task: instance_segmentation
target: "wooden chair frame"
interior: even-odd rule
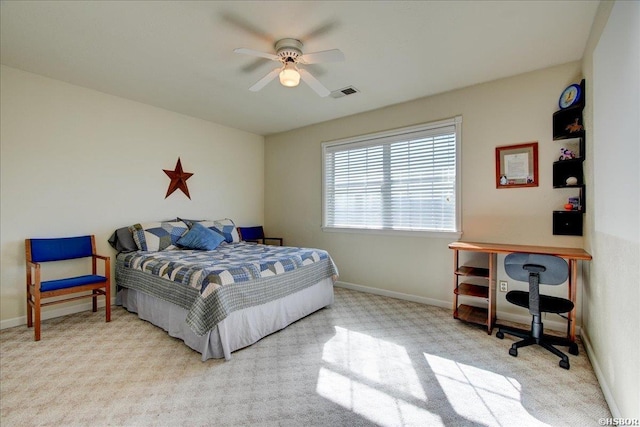
[[[97,276],[97,261],[101,259],[104,263],[104,280],[100,282],[47,291],[41,291],[41,262],[32,261],[32,250],[31,239],[25,239],[26,273],[27,327],[35,326],[34,331],[35,341],[39,341],[41,337],[41,307],[87,298],[92,298],[92,311],[97,312],[97,300],[99,296],[105,296],[106,323],[111,321],[111,278],[110,257],[96,254],[95,236],[91,235],[92,254],[83,258],[92,257],[92,274]],[[92,293],[46,302],[42,302],[45,299],[89,291]],[[47,262],[54,262],[69,259],[64,257]]]

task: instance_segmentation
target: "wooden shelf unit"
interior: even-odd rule
[[[488,334],[491,334],[496,321],[496,300],[495,296],[496,288],[496,268],[495,264],[497,258],[495,254],[487,253],[489,268],[466,265],[460,265],[459,251],[454,248],[454,293],[453,314],[454,318],[467,322],[486,326]],[[460,297],[462,297],[470,303],[475,301],[478,305],[474,305],[462,303]]]
[[[481,298],[488,299],[488,286],[483,286],[475,284],[467,283],[460,283],[457,288],[453,292],[459,295],[466,295]]]

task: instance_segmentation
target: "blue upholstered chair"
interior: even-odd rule
[[[506,298],[510,303],[529,309],[532,319],[530,331],[500,325],[496,337],[503,339],[505,333],[519,337],[524,339],[513,344],[509,351],[510,355],[517,357],[518,348],[537,344],[561,358],[559,366],[565,369],[570,369],[569,358],[553,345],[568,346],[570,354],[577,355],[578,349],[577,344],[564,337],[551,336],[543,334],[543,324],[541,320],[541,314],[545,312],[560,314],[567,313],[574,309],[574,304],[568,299],[539,294],[539,284],[560,285],[568,279],[568,266],[564,259],[550,255],[519,253],[513,253],[506,256],[504,262],[506,274],[513,280],[529,282],[529,292],[515,290],[507,293]]]
[[[265,237],[263,227],[261,226],[255,226],[251,227],[237,227],[238,232],[241,240],[243,241],[259,243],[266,244],[266,241],[269,240],[278,241],[280,246],[284,245],[283,244],[283,239],[278,237]]]
[[[66,302],[83,298],[93,298],[92,312],[97,312],[97,297],[103,295],[105,299],[106,322],[110,321],[111,313],[110,300],[110,257],[96,254],[95,235],[74,237],[35,239],[25,239],[27,300],[27,322],[28,328],[34,326],[35,341],[39,341],[41,337],[41,307]],[[76,259],[91,257],[91,274],[44,281],[41,280],[42,265],[46,263]],[[85,294],[44,302],[45,299],[79,293]],[[103,275],[98,274],[97,260],[102,260],[104,265]]]

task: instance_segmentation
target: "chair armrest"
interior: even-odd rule
[[[110,256],[105,256],[97,254],[92,254],[92,268],[93,274],[97,274],[97,265],[96,261],[99,259],[103,261],[104,263],[104,274],[109,280],[111,271],[110,258]]]
[[[39,290],[40,285],[41,263],[27,260],[26,263],[26,278],[28,287],[34,287]]]

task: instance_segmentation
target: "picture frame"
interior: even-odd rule
[[[496,147],[495,152],[496,178],[496,189],[510,188],[536,187],[539,185],[538,176],[538,141],[532,142]]]

